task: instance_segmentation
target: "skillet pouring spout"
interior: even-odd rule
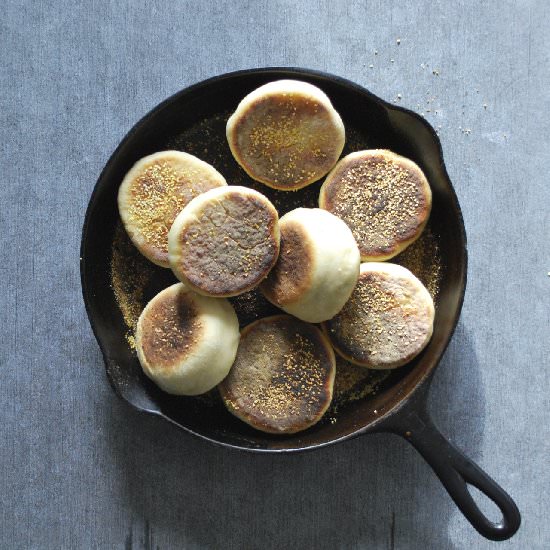
[[[510,496],[484,471],[446,438],[434,424],[427,409],[427,391],[420,392],[418,397],[405,405],[390,421],[384,429],[401,436],[413,445],[434,471],[457,506],[466,518],[481,535],[491,540],[500,541],[511,538],[520,527],[521,517],[517,506]],[[502,514],[502,520],[497,523],[490,520],[479,508],[468,489],[468,485],[474,486],[495,504]]]

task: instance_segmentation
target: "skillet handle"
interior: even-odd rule
[[[479,467],[446,439],[434,424],[424,406],[419,410],[410,410],[400,417],[391,430],[411,443],[432,468],[460,510],[476,530],[486,538],[496,541],[506,540],[514,535],[520,526],[521,518],[518,508],[509,495]],[[503,516],[499,523],[494,523],[485,516],[473,499],[466,484],[474,486],[497,505]]]

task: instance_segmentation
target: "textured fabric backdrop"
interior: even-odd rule
[[[550,124],[548,2],[538,1],[306,1],[132,2],[128,0],[80,2],[3,1],[0,23],[1,289],[0,478],[0,547],[5,549],[140,548],[262,548],[486,549],[496,546],[480,537],[461,516],[429,468],[409,445],[390,435],[369,436],[317,452],[293,456],[258,456],[232,452],[198,441],[157,420],[134,412],[111,392],[80,296],[79,241],[86,205],[100,171],[121,138],[152,107],[181,88],[225,71],[262,66],[301,66],[328,71],[355,81],[381,96],[423,113],[440,132],[447,166],[462,205],[469,241],[469,281],[461,322],[433,383],[431,407],[439,427],[514,496],[524,517],[519,535],[498,548],[549,549],[549,303],[550,299],[549,210]]]

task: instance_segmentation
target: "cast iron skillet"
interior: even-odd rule
[[[110,158],[99,179],[90,200],[84,224],[81,249],[81,273],[84,301],[93,330],[103,353],[108,377],[116,393],[139,410],[154,414],[203,439],[229,448],[260,452],[280,453],[314,449],[371,432],[391,432],[402,436],[414,446],[431,466],[463,514],[482,535],[493,540],[503,540],[512,536],[520,526],[520,514],[515,504],[506,492],[441,434],[430,419],[426,405],[428,388],[434,371],[453,333],[462,305],[466,281],[466,239],[460,207],[444,166],[440,142],[429,124],[414,113],[387,103],[352,82],[331,75],[304,69],[271,68],[237,72],[216,77],[183,90],[157,106],[130,131]],[[267,82],[282,78],[301,79],[315,84],[326,92],[341,115],[348,130],[360,132],[363,147],[387,148],[413,159],[427,174],[433,193],[433,206],[430,225],[437,238],[441,255],[441,280],[437,302],[434,334],[427,348],[411,365],[398,369],[375,397],[350,403],[339,411],[335,422],[322,422],[302,433],[281,437],[255,431],[229,414],[221,404],[212,404],[196,398],[175,398],[161,392],[144,376],[125,336],[128,330],[114,296],[110,279],[111,250],[118,219],[116,195],[123,176],[135,161],[144,155],[168,148],[186,147],[186,142],[177,140],[185,128],[196,128],[197,140],[225,140],[223,135],[209,136],[215,126],[222,135],[227,116],[247,93]],[[493,523],[479,510],[468,489],[468,484],[475,486],[498,506],[504,516],[500,523]],[[276,193],[269,195],[282,212],[296,207],[296,193]],[[236,164],[233,168],[219,167],[231,184],[253,184]],[[203,151],[194,152],[215,165],[219,160],[206,144]],[[311,203],[318,191],[318,185],[310,188],[302,203]],[[159,289],[172,282],[161,274],[157,277]],[[201,130],[201,121],[215,121]]]

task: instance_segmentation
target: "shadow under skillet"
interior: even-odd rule
[[[134,332],[138,317],[145,306],[159,291],[177,281],[170,270],[157,267],[144,258],[131,243],[120,221],[116,226],[112,247],[111,272],[111,285],[127,328],[126,337],[129,352],[134,356],[130,369],[124,372],[115,364],[110,365],[110,375],[117,377],[116,384],[121,387],[127,379],[129,387],[137,378],[154,402],[162,402],[163,412],[177,421],[181,415],[191,413],[212,426],[219,424],[220,415],[224,416],[224,430],[231,429],[247,443],[257,432],[233,416],[225,409],[216,389],[201,396],[191,397],[175,397],[164,393],[143,375],[135,354]],[[231,111],[207,117],[174,135],[158,146],[158,150],[175,149],[190,153],[213,165],[225,178],[229,185],[241,185],[253,188],[267,196],[276,207],[280,216],[297,207],[318,208],[318,198],[323,179],[301,190],[289,192],[275,190],[251,179],[233,159],[225,137],[225,127]],[[414,368],[416,362],[392,371],[376,371],[356,367],[341,359],[337,365],[334,399],[331,406],[318,425],[338,422],[339,414],[356,403],[373,397],[392,386]],[[429,222],[420,238],[392,261],[408,267],[427,287],[436,303],[440,277],[441,261],[437,237]],[[255,320],[281,312],[278,308],[269,303],[257,289],[230,299],[237,313],[241,327]],[[377,125],[360,119],[361,128],[369,128],[368,132],[359,129],[347,120],[345,108],[341,115],[346,122],[346,144],[342,155],[359,150],[373,148],[395,148],[392,143],[387,143],[371,129]],[[278,439],[277,435],[263,434],[263,437]],[[378,116],[375,109],[364,116]]]
[[[229,451],[189,437],[158,419],[139,414],[116,400],[114,411],[104,414],[106,440],[117,459],[112,462],[125,507],[131,511],[132,523],[126,527],[126,543],[138,548],[174,547],[182,540],[190,547],[239,549],[244,548],[347,548],[431,548],[434,540],[439,541],[438,550],[459,549],[447,536],[449,521],[460,514],[429,468],[411,447],[398,438],[387,434],[374,434],[314,452],[275,456]],[[468,331],[460,323],[434,379],[431,401],[437,411],[436,420],[466,452],[475,457],[480,452],[485,413],[483,389],[476,356]]]

